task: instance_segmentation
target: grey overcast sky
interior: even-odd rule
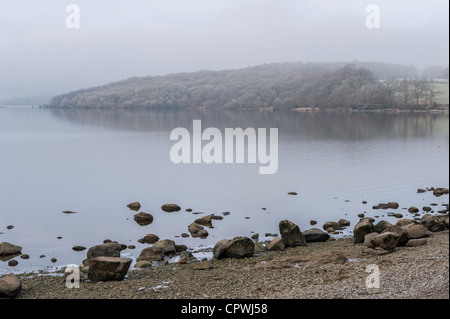
[[[0,0],[0,99],[31,95],[53,95],[136,76],[154,75],[207,69],[214,70],[236,68],[265,63],[299,61],[307,62],[348,61],[355,60],[413,64],[420,69],[430,65],[449,65],[449,0],[195,0],[65,0]],[[380,28],[367,28],[365,22],[368,15],[365,8],[372,2],[380,7]],[[80,28],[66,28],[66,6],[73,3],[80,9]]]

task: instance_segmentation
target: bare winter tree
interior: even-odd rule
[[[381,82],[385,89],[387,93],[390,100],[394,103],[395,103],[395,96],[398,91],[399,91],[400,81],[396,79],[392,78],[389,78]]]
[[[412,96],[412,88],[411,81],[405,79],[399,82],[398,92],[401,103],[404,106],[408,106],[411,98]]]
[[[425,86],[424,92],[424,96],[427,104],[429,106],[434,106],[436,97],[440,95],[441,93],[441,91],[437,89],[436,85],[435,84],[431,82],[427,82]]]
[[[412,96],[415,100],[415,105],[418,106],[420,98],[424,97],[424,95],[427,83],[426,81],[418,80],[412,80],[411,83],[411,94]]]

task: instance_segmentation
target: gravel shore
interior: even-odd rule
[[[92,299],[142,299],[146,298],[159,299],[263,299],[267,298],[298,299],[326,299],[343,298],[360,299],[377,298],[386,299],[449,298],[449,231],[434,233],[426,245],[415,247],[398,247],[392,253],[380,255],[360,244],[354,245],[352,239],[342,239],[320,243],[311,243],[304,247],[289,248],[280,252],[269,252],[251,258],[211,260],[212,269],[203,270],[193,269],[197,262],[184,264],[174,263],[143,270],[130,270],[125,281],[92,283],[86,280],[82,280],[79,288],[67,289],[61,273],[54,274],[21,274],[22,290],[18,298],[29,299],[39,298]],[[304,257],[321,252],[327,252],[331,255],[341,251],[349,260],[342,264],[333,264],[329,263],[320,265],[302,261]],[[377,265],[380,272],[380,288],[366,288],[366,280],[370,273],[365,271],[368,265]]]

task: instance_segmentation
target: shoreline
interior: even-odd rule
[[[78,265],[67,265],[48,270],[14,272],[14,277],[21,283],[17,299],[145,299],[267,299],[332,299],[339,298],[364,299],[381,298],[386,299],[449,298],[449,245],[448,204],[441,204],[448,209],[435,212],[428,206],[423,207],[423,213],[416,207],[409,207],[408,212],[412,215],[404,218],[402,214],[396,217],[397,222],[392,224],[382,219],[375,225],[375,218],[359,215],[359,222],[353,226],[353,235],[332,237],[351,224],[348,220],[342,219],[337,222],[326,222],[322,227],[326,232],[314,227],[301,233],[297,225],[287,220],[280,221],[279,226],[280,235],[267,233],[265,237],[234,237],[241,240],[235,251],[236,255],[225,255],[215,249],[230,249],[226,242],[235,240],[221,240],[213,247],[203,248],[203,256],[180,255],[184,249],[195,253],[184,245],[177,246],[173,240],[160,240],[151,247],[141,251],[142,260],[148,264],[139,268],[127,268],[137,264],[135,260],[121,256],[120,252],[127,246],[116,242],[104,243],[108,248],[99,245],[90,248],[98,250],[95,254],[89,249],[86,260],[80,266],[80,288],[66,288],[65,273],[67,267],[78,267]],[[122,277],[116,281],[92,280],[89,261],[95,260],[97,256],[107,256],[102,258],[116,258],[129,263]],[[367,286],[368,269],[374,265],[379,272],[381,285],[377,289]],[[433,195],[438,197],[448,193],[448,188],[417,189],[417,194],[433,190]],[[376,205],[373,209],[396,209],[400,207],[397,202]],[[158,248],[160,257],[144,254],[144,250]],[[246,251],[247,239],[253,246],[250,256]],[[18,247],[10,244],[3,247],[4,251]],[[268,235],[274,238],[270,241],[264,241]],[[272,249],[275,242],[283,244]],[[5,284],[0,281],[0,293]],[[395,238],[395,242],[390,242],[388,238]],[[376,243],[375,238],[384,238]],[[310,221],[312,227],[317,221]]]
[[[427,109],[419,108],[361,108],[357,109],[347,108],[296,108],[290,109],[270,107],[250,108],[236,108],[232,109],[228,108],[216,108],[196,107],[180,108],[182,107],[162,108],[136,107],[117,108],[111,107],[79,107],[75,108],[69,107],[58,107],[42,105],[36,107],[38,108],[54,110],[116,110],[114,111],[122,110],[138,110],[161,111],[186,111],[190,110],[199,111],[205,110],[212,111],[210,110],[221,111],[247,111],[270,112],[283,112],[290,111],[302,113],[376,113],[399,114],[409,113],[416,114],[416,113],[423,114],[449,114],[449,105],[444,105]]]
[[[425,245],[416,247],[397,247],[393,252],[385,254],[374,251],[363,244],[353,244],[351,237],[318,243],[310,243],[306,246],[289,248],[283,251],[272,251],[242,259],[227,258],[210,260],[210,269],[199,270],[194,267],[202,262],[198,261],[184,264],[172,263],[146,269],[130,269],[125,280],[93,283],[86,281],[86,275],[82,274],[79,288],[66,288],[62,271],[49,273],[43,272],[36,274],[16,274],[22,282],[22,290],[17,299],[59,299],[146,299],[267,299],[331,299],[338,298],[365,299],[380,298],[384,299],[449,298],[449,230],[433,233]],[[343,253],[349,261],[339,264],[331,263],[317,264],[303,261],[305,257],[323,253],[330,256]],[[367,277],[366,266],[376,264],[380,271],[380,289],[369,289],[364,285]]]

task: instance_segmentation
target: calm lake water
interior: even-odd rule
[[[430,193],[416,194],[417,188],[449,186],[449,115],[415,114],[348,114],[230,111],[163,111],[55,110],[32,108],[0,108],[0,242],[6,241],[23,247],[22,252],[30,255],[29,261],[16,257],[20,264],[12,269],[5,261],[0,261],[0,272],[32,270],[82,263],[87,251],[76,252],[71,249],[76,245],[90,247],[109,239],[137,247],[122,251],[122,256],[136,258],[147,245],[136,243],[149,232],[192,248],[213,245],[221,239],[244,235],[278,233],[278,221],[288,219],[298,224],[302,230],[322,226],[323,222],[345,218],[351,221],[350,231],[357,221],[359,212],[396,222],[395,218],[387,216],[388,211],[373,210],[372,206],[382,202],[397,201],[401,205],[397,211],[410,216],[403,208],[428,205],[448,203],[448,195],[437,198]],[[178,126],[191,130],[193,119],[202,119],[202,128],[215,127],[223,131],[227,127],[279,128],[279,164],[277,174],[259,175],[259,164],[173,164],[168,153],[175,142],[169,140],[170,131]],[[231,212],[221,220],[214,220],[207,239],[179,237],[195,219],[208,214],[222,215],[226,211]],[[139,226],[133,219],[134,213],[125,206],[134,200],[142,203],[141,211],[153,214],[154,222],[147,226]],[[160,205],[176,202],[183,210],[173,213],[162,212]],[[185,211],[186,207],[204,213],[197,215]],[[67,209],[78,213],[69,215],[61,213]],[[309,226],[312,219],[318,222],[317,226]],[[287,195],[290,191],[298,192],[297,196]],[[49,262],[52,257],[58,258],[56,263]]]

